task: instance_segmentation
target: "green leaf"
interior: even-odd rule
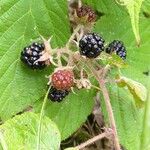
[[[118,55],[114,54],[112,54],[112,56],[109,61],[109,64],[115,66],[119,68],[124,68],[128,66],[125,61],[121,59]]]
[[[143,4],[142,5],[142,10],[145,17],[150,18],[150,1],[148,0],[144,0]]]
[[[126,14],[126,12],[123,8],[123,6],[121,6],[117,3],[116,2],[115,0],[98,0],[100,1],[96,0],[84,0],[82,1],[88,5],[92,6],[92,8],[93,8],[99,12],[100,12],[105,15],[112,14],[119,16],[125,14]]]
[[[99,33],[103,36],[106,41],[106,43],[112,41],[116,39],[123,41],[125,46],[126,46],[127,52],[127,59],[126,61],[128,65],[128,67],[121,70],[122,74],[126,76],[128,78],[132,79],[141,83],[146,87],[148,78],[149,77],[143,73],[149,71],[150,57],[149,45],[150,41],[150,32],[149,20],[144,17],[141,17],[141,21],[140,25],[141,31],[141,38],[142,40],[141,45],[139,48],[135,46],[134,41],[134,36],[132,33],[132,29],[130,25],[130,20],[128,19],[128,15],[120,15],[120,16],[112,14],[108,14],[110,15],[104,15],[97,23],[95,27],[94,31]],[[141,132],[142,130],[143,108],[141,109],[137,109],[134,104],[134,100],[132,95],[129,91],[122,88],[118,88],[116,85],[112,84],[108,86],[108,87],[114,114],[117,126],[117,128],[119,135],[120,143],[127,149],[132,150],[139,149]],[[104,105],[104,101],[102,106],[105,117],[107,120],[108,118],[106,114],[107,114],[107,112]]]
[[[75,93],[77,94],[71,93],[60,103],[48,101],[47,102],[45,110],[45,115],[51,118],[57,125],[60,131],[62,139],[66,139],[68,137],[80,127],[83,122],[84,124],[84,122],[89,114],[90,114],[94,105],[94,101],[93,98],[95,95],[95,91],[93,90],[75,90]],[[36,103],[35,102],[34,109],[37,113],[38,112],[40,111],[42,103],[42,101],[40,101]]]
[[[39,122],[37,134],[37,149],[40,150],[41,148],[41,143],[40,145],[41,139],[41,138],[42,124],[44,115],[44,111],[47,99],[51,86],[49,86],[49,87],[43,101],[42,107],[40,113]]]
[[[136,103],[136,105],[142,106],[140,105],[144,104],[142,103],[146,101],[147,95],[147,88],[146,90],[145,86],[138,82],[128,78],[122,76],[118,76],[120,77],[117,77],[117,84],[122,87],[123,85],[123,87],[127,86],[129,90],[135,99]]]
[[[111,101],[112,109],[113,107],[113,112],[115,117],[115,121],[117,126],[117,131],[119,136],[119,140],[120,144],[125,148],[123,149],[132,150],[138,150],[140,143],[140,139],[142,127],[142,123],[143,111],[142,109],[137,109],[133,103],[133,100],[131,95],[129,91],[125,91],[124,89],[118,87],[111,84],[107,88],[109,89],[109,93]],[[105,103],[102,97],[103,97],[101,94],[100,98],[101,98],[102,111],[104,115],[106,125],[109,121],[107,113],[107,110],[105,106]]]
[[[150,131],[149,133],[150,129],[150,76],[148,81],[149,85],[148,89],[148,95],[145,109],[144,114],[143,124],[143,128],[141,138],[141,142],[140,149],[138,150],[149,150],[150,148]]]
[[[46,88],[47,80],[44,76],[50,74],[51,70],[46,69],[43,71],[35,71],[30,69],[23,64],[20,60],[20,53],[25,46],[29,45],[32,41],[37,40],[41,35],[47,38],[53,35],[52,42],[52,46],[60,46],[64,45],[69,37],[70,32],[68,16],[67,4],[67,0],[57,0],[59,1],[51,0],[42,0],[38,1],[32,0],[4,0],[0,2],[0,86],[0,117],[4,120],[8,119],[12,116],[26,108],[30,106],[39,99],[44,96]]]
[[[105,16],[100,19],[97,23],[95,27],[94,31],[99,33],[103,36],[106,41],[106,43],[108,43],[116,39],[123,41],[125,46],[127,50],[127,57],[126,62],[128,65],[128,67],[123,69],[122,70],[123,74],[128,78],[134,79],[134,80],[139,82],[143,84],[146,83],[147,83],[147,79],[148,77],[142,72],[146,72],[149,71],[148,66],[150,63],[150,58],[149,60],[150,54],[149,47],[150,37],[149,39],[150,34],[149,32],[150,28],[149,24],[149,20],[143,17],[142,19],[141,17],[141,23],[140,28],[141,26],[141,31],[142,43],[140,48],[139,46],[139,48],[134,45],[134,37],[131,31],[132,31],[131,27],[130,26],[130,21],[126,18],[128,17],[127,15],[118,17],[116,16],[111,15],[109,16]],[[112,20],[111,22],[109,21]]]
[[[14,150],[19,149],[26,149],[31,150],[36,149],[37,143],[37,133],[39,122],[39,115],[29,112],[15,117],[7,121],[2,125],[0,127],[0,139],[2,146],[8,149]],[[55,124],[47,117],[44,117],[42,123],[41,142],[41,149],[54,150],[58,150],[60,146],[60,142],[61,140],[59,131]]]
[[[138,45],[140,45],[140,41],[139,26],[139,15],[143,0],[132,0],[128,1],[124,0],[120,0],[121,4],[122,2],[126,7],[129,13],[131,21],[133,31],[135,35],[136,40]]]

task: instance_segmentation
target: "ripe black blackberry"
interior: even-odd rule
[[[52,86],[48,95],[48,97],[51,101],[55,102],[58,101],[56,102],[61,102],[69,93],[69,91],[67,90],[58,90]]]
[[[33,69],[42,69],[46,67],[46,61],[38,61],[38,60],[42,55],[44,51],[45,47],[44,44],[34,43],[33,43],[27,47],[26,46],[22,52],[21,51],[21,56],[20,58],[22,62],[23,62]]]
[[[100,54],[104,49],[104,42],[105,42],[102,37],[95,33],[89,33],[85,35],[84,35],[79,42],[80,52],[80,54],[85,56],[89,58],[95,58],[100,55]]]
[[[126,59],[126,52],[127,54],[126,49],[122,41],[116,40],[114,40],[114,41],[110,43],[106,49],[106,53],[109,53],[110,54],[114,52],[124,60]]]

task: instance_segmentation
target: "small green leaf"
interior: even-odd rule
[[[101,59],[103,63],[108,64],[114,67],[114,66],[118,68],[124,68],[128,67],[128,64],[125,62],[127,61],[125,61],[119,57],[119,56],[114,53],[111,54],[111,55],[107,53],[103,52],[102,52],[100,56],[100,61]]]
[[[37,145],[37,133],[39,122],[39,115],[29,112],[28,112],[21,115],[15,117],[7,121],[2,125],[0,127],[0,141],[3,148],[5,147],[6,149],[11,150],[24,149],[31,150],[36,149]],[[44,117],[42,121],[41,141],[40,144],[41,149],[54,150],[58,150],[60,146],[60,143],[61,139],[59,131],[55,124],[47,117]]]
[[[126,62],[119,57],[118,55],[114,54],[112,54],[112,56],[109,60],[109,62],[110,64],[119,68],[123,68],[128,66]]]
[[[137,99],[139,103],[139,100],[143,102],[146,101],[147,95],[147,90],[144,85],[138,82],[128,78],[122,76],[118,76],[120,77],[117,77],[117,82],[119,86],[120,86],[120,85],[124,87],[127,86],[129,90],[135,99],[136,101]]]

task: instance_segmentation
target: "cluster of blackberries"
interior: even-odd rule
[[[101,52],[104,51],[104,42],[105,42],[103,38],[102,37],[95,33],[89,33],[85,35],[84,35],[80,41],[79,40],[80,54],[87,57],[88,58],[95,58],[100,55]],[[91,7],[84,5],[76,10],[77,17],[82,19],[85,20],[86,23],[91,23],[96,21],[96,16],[95,11],[91,9]],[[115,41],[111,42],[105,50],[105,52],[110,54],[113,53],[117,54],[119,56],[123,59],[126,59],[126,50],[124,46],[123,42],[117,40],[113,40]]]
[[[53,74],[51,78],[51,83],[52,87],[51,88],[48,96],[50,100],[60,102],[69,94],[70,90],[74,83],[74,75],[72,71],[71,70],[67,70],[63,69],[65,70],[59,70],[54,73]]]
[[[127,58],[126,57],[126,50],[122,42],[120,41],[115,40],[109,44],[107,48],[106,49],[104,47],[104,42],[105,42],[102,37],[95,33],[89,33],[85,35],[84,35],[79,42],[80,52],[80,54],[88,58],[95,58],[100,55],[101,52],[105,49],[107,54],[108,53],[110,54],[114,52],[123,59]],[[53,101],[57,101],[59,102],[68,95],[70,90],[73,85],[74,81],[74,75],[72,71],[68,70],[59,70],[52,74],[52,86],[48,97]],[[44,61],[38,61],[42,56],[42,52],[43,52],[45,48],[44,44],[34,43],[33,44],[29,46],[24,48],[24,49],[21,53],[21,60],[26,64],[33,69],[42,69],[46,67],[46,62]]]
[[[115,52],[115,53],[123,59],[127,58],[126,57],[126,50],[122,42],[120,41],[115,40],[109,44],[107,48],[105,49],[104,46],[104,42],[105,42],[102,37],[95,33],[89,33],[85,35],[84,35],[79,42],[80,52],[80,54],[88,58],[95,58],[100,55],[101,52],[105,50],[105,51],[110,54]],[[68,70],[58,70],[57,72],[53,73],[52,78],[52,86],[48,97],[53,101],[57,101],[59,102],[68,95],[70,90],[73,85],[74,81],[74,75],[72,71]],[[33,44],[29,46],[24,48],[24,49],[21,53],[21,60],[26,64],[33,69],[42,69],[46,67],[46,62],[44,61],[38,61],[42,56],[42,52],[43,52],[45,48],[44,44],[34,43]]]
[[[80,54],[87,57],[88,58],[95,58],[100,55],[101,52],[105,50],[105,52],[110,54],[114,53],[121,57],[123,60],[126,59],[126,49],[123,43],[124,42],[118,41],[120,40],[115,40],[108,45],[108,47],[104,48],[104,42],[105,42],[103,38],[97,34],[95,33],[89,33],[85,35],[84,35],[79,42],[80,52]]]
[[[114,53],[121,57],[123,60],[126,59],[126,50],[122,41],[115,40],[109,44],[107,48],[104,47],[104,44],[105,40],[99,35],[95,33],[89,33],[84,35],[83,36],[79,42],[80,54],[90,59],[98,57],[102,51],[104,51],[109,54]],[[52,100],[50,101],[55,101],[59,102],[68,95],[74,83],[74,75],[72,71],[73,70],[67,70],[63,69],[65,70],[58,70],[54,72],[51,78],[51,86],[52,86],[48,95],[48,98]],[[51,62],[47,62],[49,58],[47,59],[43,59],[47,50],[45,45],[40,43],[34,43],[26,47],[25,47],[21,53],[21,60],[32,69],[42,69],[46,67]],[[96,14],[95,13],[90,7],[86,6],[82,6],[76,10],[76,14],[78,18],[84,21],[86,22],[84,23],[91,22],[89,23],[95,22],[96,18]],[[48,52],[48,57],[49,57],[49,53]]]
[[[51,80],[52,81],[51,84],[52,86],[48,95],[48,98],[52,100],[52,101],[56,101],[59,102],[69,94],[70,90],[73,85],[74,81],[74,75],[72,71],[70,70],[59,70],[54,73],[53,74]],[[27,47],[25,47],[21,53],[21,58],[20,56],[21,61],[25,63],[28,66],[33,69],[42,69],[46,67],[46,61],[37,61],[44,55],[42,55],[45,48],[44,44],[37,43],[33,43]]]

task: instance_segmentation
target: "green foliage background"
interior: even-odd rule
[[[9,119],[17,113],[25,109],[30,106],[32,106],[35,113],[39,112],[43,101],[42,101],[47,89],[46,85],[47,80],[44,76],[52,73],[52,68],[41,71],[36,71],[30,70],[19,61],[20,53],[23,48],[35,40],[39,40],[40,35],[48,38],[53,35],[52,42],[53,47],[61,47],[65,45],[70,35],[70,27],[68,13],[68,5],[66,0],[38,0],[38,4],[36,0],[1,0],[0,3],[0,94],[0,116],[2,121],[6,121],[6,127]],[[122,70],[122,75],[142,83],[146,86],[148,85],[148,77],[143,72],[149,71],[150,59],[150,53],[149,48],[150,44],[150,20],[149,16],[144,14],[150,14],[150,1],[134,0],[128,1],[120,0],[119,4],[113,0],[84,0],[84,2],[92,6],[94,9],[103,14],[99,19],[94,27],[94,31],[100,33],[105,39],[107,44],[113,40],[118,39],[124,41],[128,51],[127,62],[130,66],[127,68]],[[117,85],[112,84],[108,86],[111,97],[111,102],[113,107],[121,144],[130,150],[140,149],[140,141],[144,142],[145,134],[141,135],[143,128],[143,108],[140,109],[136,107],[134,99],[130,92],[125,89],[118,88]],[[62,139],[66,138],[76,131],[85,120],[87,116],[91,113],[94,103],[93,98],[97,92],[93,90],[89,91],[85,90],[75,91],[78,94],[72,94],[64,101],[60,104],[55,104],[48,101],[45,111],[46,116],[53,120],[57,125],[60,131]],[[107,113],[102,100],[104,114],[107,122]],[[148,117],[145,117],[144,124],[148,123]],[[140,47],[137,47],[137,43],[139,44],[140,41]],[[144,113],[148,113],[146,109]],[[19,132],[18,129],[14,132]],[[143,3],[141,8],[142,1]]]

